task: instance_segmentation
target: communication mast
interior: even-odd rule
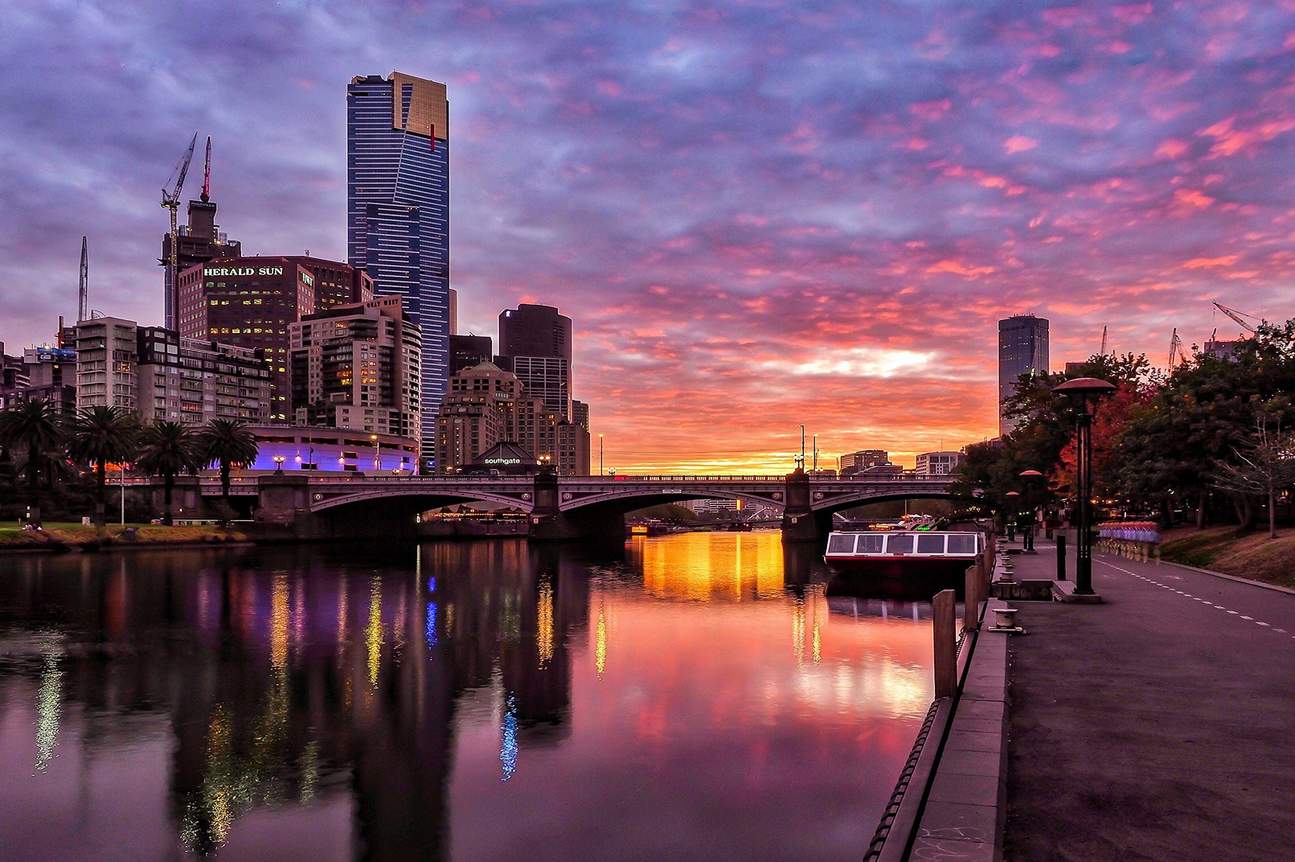
[[[79,288],[78,321],[89,319],[88,288],[88,252],[87,237],[83,235],[81,247],[79,278]]]
[[[161,197],[161,206],[169,210],[170,223],[169,234],[170,243],[168,259],[165,263],[166,269],[167,301],[169,302],[178,273],[178,239],[177,216],[183,184],[189,168],[196,144],[197,133],[195,132],[187,149],[173,170],[167,182],[170,189],[163,187]]]

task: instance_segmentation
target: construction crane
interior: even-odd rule
[[[200,200],[205,203],[209,201],[211,166],[212,146],[211,137],[207,136],[206,142],[204,168],[204,174],[202,190]]]
[[[174,282],[178,275],[178,239],[177,216],[182,188],[189,168],[196,144],[197,133],[195,132],[184,154],[176,165],[167,181],[170,191],[164,186],[161,195],[161,206],[169,210],[170,216],[170,239],[169,258],[166,262],[166,278],[168,297],[170,297]],[[167,326],[171,325],[171,321],[167,320]]]
[[[1211,303],[1220,311],[1242,327],[1246,331],[1252,333],[1256,332],[1256,326],[1247,322],[1245,318],[1260,319],[1254,316],[1223,305],[1217,302]]]
[[[1182,340],[1175,327],[1172,332],[1169,353],[1168,369],[1172,371],[1176,363],[1181,364],[1186,364],[1188,360],[1182,346]]]
[[[88,248],[87,237],[83,235],[81,247],[79,278],[79,290],[78,321],[89,319],[90,313],[88,301]]]
[[[1107,352],[1108,334],[1107,326],[1104,324],[1101,339],[1101,343],[1099,353],[1100,356],[1105,356]]]

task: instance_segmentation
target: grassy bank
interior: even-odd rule
[[[1217,527],[1198,530],[1191,528],[1176,528],[1165,533],[1161,549],[1162,559],[1213,570],[1223,573],[1288,587],[1295,588],[1295,528],[1280,530],[1277,539],[1269,539],[1266,531],[1238,533],[1235,527]]]
[[[224,529],[214,526],[171,526],[129,524],[124,527],[117,524],[109,525],[102,530],[77,523],[48,522],[41,531],[25,531],[11,522],[0,526],[0,550],[60,550],[87,549],[110,546],[127,547],[179,544],[211,544],[248,541],[247,535],[238,529]]]

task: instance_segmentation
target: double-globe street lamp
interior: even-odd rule
[[[1096,378],[1087,377],[1069,380],[1053,388],[1053,391],[1071,398],[1078,408],[1076,438],[1078,524],[1075,594],[1092,595],[1092,534],[1091,529],[1092,511],[1091,507],[1092,487],[1092,448],[1091,433],[1092,419],[1099,399],[1117,389],[1112,383]]]

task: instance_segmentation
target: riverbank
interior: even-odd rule
[[[180,546],[243,543],[251,541],[250,537],[240,529],[214,526],[172,526],[128,524],[124,526],[117,524],[106,526],[103,530],[75,523],[50,522],[41,531],[29,531],[12,524],[0,525],[0,551],[61,551],[94,550],[106,547],[135,547]]]
[[[1295,589],[1295,538],[1295,529],[1285,528],[1275,540],[1268,537],[1266,529],[1239,533],[1234,525],[1200,530],[1189,527],[1175,528],[1162,535],[1161,559],[1235,576]]]

